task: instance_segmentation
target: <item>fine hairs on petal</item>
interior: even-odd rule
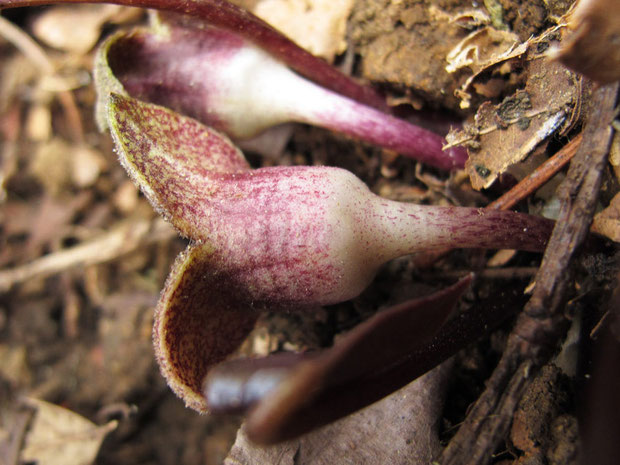
[[[109,106],[109,124],[123,164],[152,203],[184,234],[195,242],[176,263],[158,305],[155,343],[161,369],[175,391],[192,407],[204,411],[206,407],[200,397],[202,379],[213,364],[222,360],[236,348],[254,324],[258,309],[287,310],[340,302],[358,296],[372,280],[379,266],[392,258],[430,248],[457,247],[513,248],[537,251],[543,250],[553,223],[542,218],[510,212],[486,212],[473,208],[423,206],[386,200],[372,193],[362,181],[346,170],[331,167],[283,166],[250,170],[242,155],[227,138],[196,121],[165,108],[113,93]]]

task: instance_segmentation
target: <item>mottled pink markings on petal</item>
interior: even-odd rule
[[[175,264],[157,309],[155,331],[156,352],[162,371],[175,391],[194,409],[206,410],[200,384],[209,367],[234,350],[250,330],[256,318],[252,308],[278,309],[340,302],[356,296],[370,283],[378,267],[389,259],[430,248],[458,247],[515,248],[538,251],[543,249],[552,227],[552,222],[540,218],[508,212],[452,207],[421,206],[385,200],[375,195],[351,172],[332,167],[275,167],[250,170],[242,155],[224,136],[172,111],[113,94],[110,105],[110,124],[121,162],[152,203],[182,232],[195,241]]]
[[[330,167],[274,167],[250,170],[229,141],[191,119],[182,117],[162,108],[132,100],[129,111],[115,117],[116,138],[126,155],[125,164],[154,204],[185,234],[195,240],[210,244],[214,250],[213,265],[245,282],[253,300],[289,305],[334,303],[354,297],[365,288],[380,265],[389,259],[429,248],[448,247],[503,247],[541,250],[550,229],[550,223],[540,219],[507,212],[485,212],[475,209],[444,207],[428,207],[389,201],[376,196],[354,175],[344,170]],[[145,108],[159,124],[143,119],[139,108]],[[531,227],[531,234],[514,234],[525,226]]]

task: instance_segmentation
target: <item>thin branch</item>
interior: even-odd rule
[[[562,169],[575,155],[582,140],[582,134],[579,134],[560,150],[555,154],[544,162],[525,178],[498,199],[490,203],[486,208],[493,209],[508,210],[544,185],[547,181]]]
[[[121,223],[106,233],[73,247],[41,257],[29,263],[10,269],[0,270],[0,292],[6,292],[15,285],[34,278],[44,278],[78,266],[87,266],[107,262],[129,253],[157,242],[169,240],[177,235],[171,226],[162,219],[152,221],[148,220],[128,221]]]
[[[560,187],[559,193],[562,200],[561,211],[538,274],[533,295],[520,316],[513,331],[508,340],[503,356],[487,384],[487,388],[470,411],[459,431],[444,450],[438,462],[444,465],[481,465],[488,464],[494,452],[505,437],[511,424],[511,419],[519,400],[531,382],[536,371],[548,360],[560,339],[565,334],[567,323],[563,310],[570,279],[570,263],[577,250],[586,238],[594,211],[611,141],[612,131],[611,125],[618,88],[617,84],[599,88],[594,92],[588,119],[583,135],[583,140],[571,164],[567,178]]]

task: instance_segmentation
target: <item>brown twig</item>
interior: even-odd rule
[[[500,197],[485,207],[491,209],[508,210],[540,188],[552,177],[564,167],[573,157],[576,153],[582,141],[582,134],[579,134],[560,150],[538,167],[530,174],[511,189]]]
[[[106,262],[153,243],[170,239],[176,237],[176,233],[170,225],[159,219],[154,221],[143,220],[123,222],[109,231],[91,240],[70,248],[59,251],[39,258],[27,264],[10,269],[0,270],[0,292],[5,292],[15,285],[30,279],[50,276],[74,267],[91,265]]]
[[[538,274],[534,291],[509,338],[501,360],[487,384],[487,388],[470,411],[459,431],[444,450],[439,460],[442,465],[481,465],[489,463],[493,453],[506,435],[518,401],[531,381],[533,374],[548,360],[560,339],[565,333],[567,325],[563,310],[570,279],[569,267],[571,260],[587,235],[592,218],[611,141],[612,131],[610,124],[613,119],[618,84],[599,88],[594,92],[582,142],[571,164],[566,180],[562,183],[559,192],[562,203],[561,211]]]
[[[17,465],[21,463],[20,458],[20,454],[24,444],[28,429],[34,415],[33,410],[24,405],[20,405],[17,410],[10,415],[7,415],[12,423],[8,432],[8,435],[0,439],[0,464],[5,465]]]

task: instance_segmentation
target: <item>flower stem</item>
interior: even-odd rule
[[[448,248],[469,248],[514,249],[538,252],[543,251],[552,230],[554,222],[544,218],[508,211],[498,211],[461,207],[424,206],[380,199],[374,209],[376,217],[373,222],[380,231],[373,231],[373,235],[380,238],[385,261],[400,256],[428,250]]]

